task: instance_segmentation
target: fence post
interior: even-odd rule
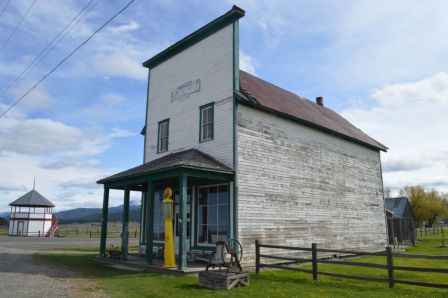
[[[442,241],[442,243],[440,247],[442,248],[446,248],[445,243],[444,232],[443,227],[441,227]]]
[[[256,274],[258,275],[260,271],[260,253],[259,240],[257,240],[259,239],[255,240],[256,256],[255,255],[256,259]]]
[[[317,252],[317,245],[316,243],[312,243],[312,266],[313,276],[313,280],[317,280],[318,276]]]
[[[93,232],[89,231],[89,238],[92,238],[92,233]]]
[[[390,246],[388,246],[386,247],[387,257],[387,268],[388,272],[389,288],[394,288],[395,286],[394,275],[393,258],[392,254],[392,250]]]

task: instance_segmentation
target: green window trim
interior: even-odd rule
[[[169,118],[158,122],[158,129],[157,148],[157,153],[160,153],[167,152],[169,147]],[[166,123],[166,135],[161,135],[161,130]],[[164,140],[166,140],[166,144],[164,144]]]
[[[207,104],[200,107],[199,116],[200,114],[199,129],[199,141],[200,143],[213,140],[214,138],[214,123],[215,125],[214,116],[214,102]],[[203,113],[207,111],[211,111],[208,117],[208,119],[204,118],[204,117]],[[207,132],[209,133],[207,135],[204,139],[204,128],[207,128]],[[203,121],[208,121],[204,124]]]

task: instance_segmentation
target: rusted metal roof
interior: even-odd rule
[[[139,166],[132,168],[97,181],[98,184],[103,184],[131,177],[134,177],[173,168],[182,167],[192,168],[224,173],[233,173],[233,170],[209,155],[202,152],[202,151],[195,149],[186,150],[169,154]]]
[[[289,118],[293,118],[303,123],[350,140],[384,151],[388,149],[387,147],[375,140],[353,125],[339,114],[328,108],[319,105],[314,102],[272,84],[243,71],[240,70],[240,92],[238,93],[240,102],[264,109]]]

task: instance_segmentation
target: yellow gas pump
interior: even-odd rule
[[[167,187],[164,191],[164,198],[163,202],[165,225],[165,234],[164,257],[164,267],[171,268],[176,267],[175,253],[174,242],[173,219],[174,209],[174,202],[172,198],[173,192],[171,188]]]

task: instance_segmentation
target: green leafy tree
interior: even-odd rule
[[[443,217],[447,216],[448,212],[448,203],[439,192],[435,189],[428,191],[421,187],[417,186],[408,186],[400,190],[400,195],[405,196],[409,198],[411,207],[416,218],[416,225],[421,226],[424,222],[428,227],[432,227],[434,223],[436,223],[438,219],[442,219]]]

